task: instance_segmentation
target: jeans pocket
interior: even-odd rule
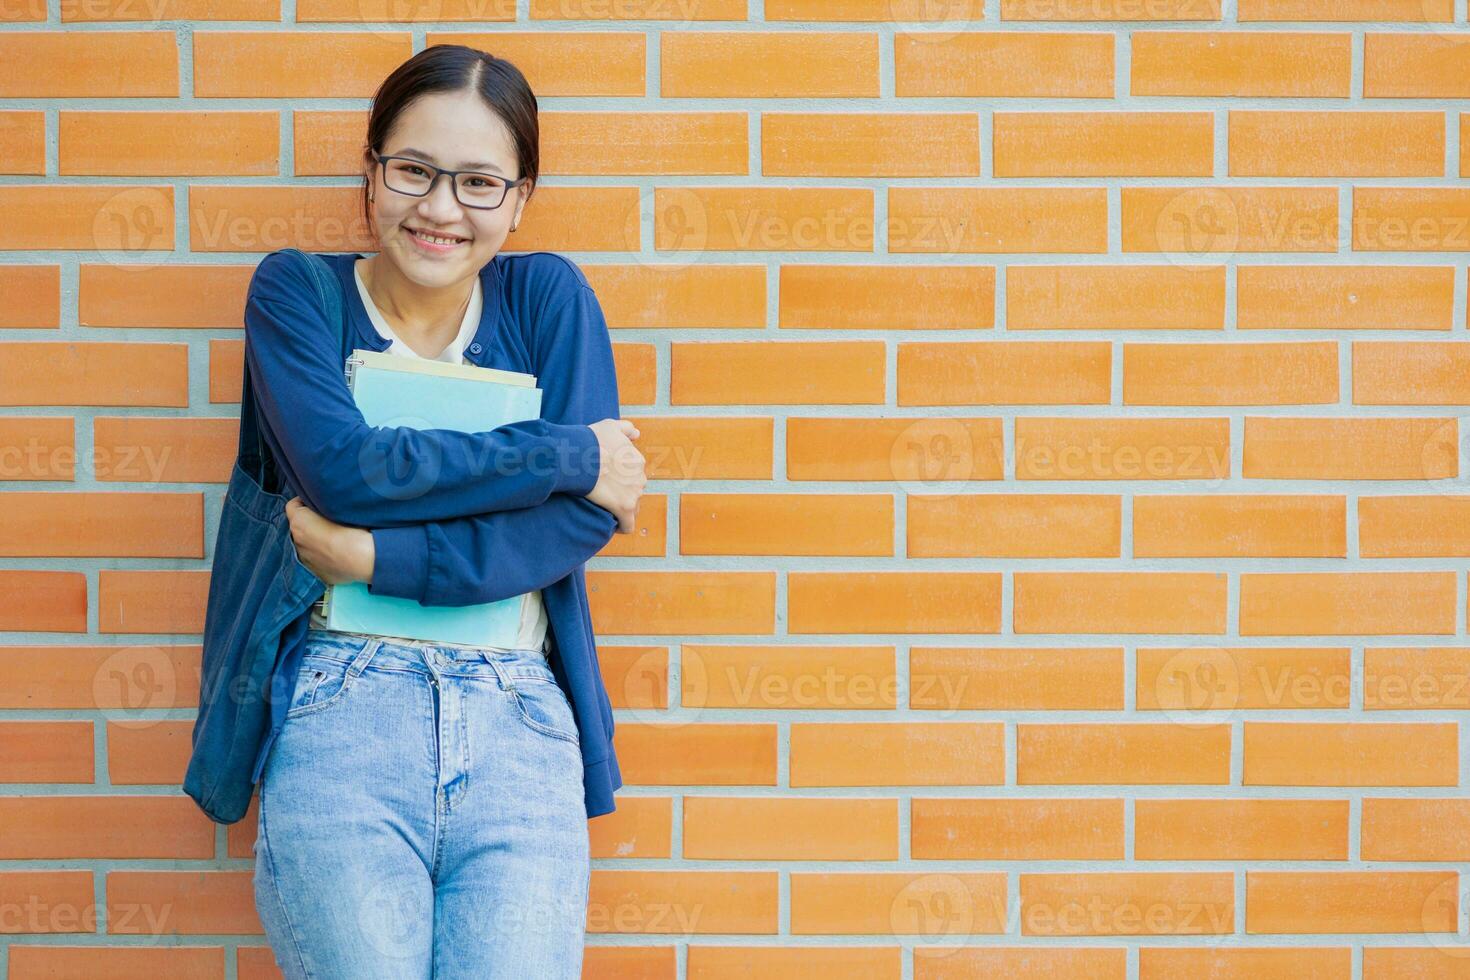
[[[580,744],[580,735],[570,703],[558,683],[550,677],[545,678],[521,676],[514,678],[513,690],[522,721],[533,730],[549,736]]]
[[[350,686],[349,662],[319,655],[307,654],[302,659],[300,670],[290,704],[285,716],[288,720],[325,710],[340,702]]]

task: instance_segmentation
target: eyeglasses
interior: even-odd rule
[[[526,176],[510,181],[497,175],[479,172],[447,170],[414,158],[378,154],[373,155],[383,166],[384,183],[390,190],[407,195],[420,197],[428,195],[441,174],[449,176],[456,199],[462,206],[475,209],[495,209],[502,204],[509,190],[526,182]]]

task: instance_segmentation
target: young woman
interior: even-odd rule
[[[343,299],[353,346],[400,355],[533,373],[543,391],[541,418],[478,433],[365,426],[344,381],[338,323],[328,322],[312,271],[286,250],[269,255],[257,266],[246,301],[246,356],[268,445],[289,487],[291,535],[300,562],[324,583],[364,581],[371,592],[436,605],[459,605],[522,596],[520,633],[515,647],[469,646],[329,630],[315,607],[302,621],[304,641],[283,655],[270,735],[261,752],[254,886],[257,909],[285,977],[326,980],[580,977],[590,871],[586,819],[610,811],[621,779],[612,745],[612,713],[596,662],[582,566],[619,531],[630,531],[645,481],[634,425],[620,419],[610,340],[596,297],[577,265],[554,253],[498,254],[520,221],[538,174],[537,100],[514,65],[465,46],[430,46],[397,69],[377,90],[368,119],[363,208],[381,249],[373,255],[323,255]]]

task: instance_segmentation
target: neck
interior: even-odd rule
[[[475,281],[472,277],[464,283],[445,287],[426,287],[403,276],[391,262],[381,261],[381,254],[375,254],[359,264],[364,284],[376,306],[391,320],[395,332],[417,350],[420,341],[435,342],[447,332],[450,340],[458,332],[473,293]]]

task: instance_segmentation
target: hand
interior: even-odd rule
[[[338,524],[311,510],[297,496],[288,501],[286,508],[291,534],[301,563],[326,584],[337,584],[359,581],[370,583],[375,555],[373,538],[369,530]]]
[[[645,458],[630,440],[639,436],[639,430],[629,421],[609,418],[590,425],[598,440],[600,452],[600,474],[597,483],[586,497],[618,517],[617,533],[630,533],[634,530],[637,505],[647,481],[644,470]]]

